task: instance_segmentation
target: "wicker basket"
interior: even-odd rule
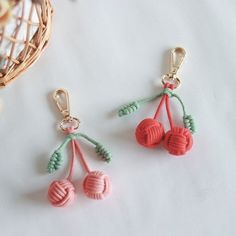
[[[37,60],[47,45],[50,37],[51,27],[51,23],[53,12],[50,0],[42,0],[40,4],[34,2],[37,1],[27,0],[22,0],[12,9],[12,16],[10,20],[5,27],[0,28],[0,87],[6,86],[9,82],[14,80],[16,78]]]

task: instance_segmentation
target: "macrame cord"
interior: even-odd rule
[[[60,169],[63,163],[64,159],[64,154],[70,143],[71,149],[71,157],[69,167],[69,171],[68,175],[65,179],[53,181],[50,186],[48,192],[48,199],[53,206],[59,207],[66,206],[72,203],[75,197],[75,188],[72,182],[73,172],[76,158],[77,156],[83,168],[86,173],[86,176],[83,182],[83,188],[84,192],[89,198],[99,200],[103,199],[108,196],[111,191],[111,186],[110,181],[108,176],[101,171],[92,171],[89,167],[81,150],[79,140],[83,139],[95,146],[95,152],[100,156],[102,160],[106,162],[110,162],[112,157],[111,153],[100,143],[86,135],[81,133],[74,133],[78,126],[74,127],[73,124],[70,128],[63,129],[67,135],[65,139],[61,145],[55,150],[50,159],[48,163],[47,169],[50,174]],[[72,121],[76,118],[68,117],[66,114],[64,119]],[[64,112],[69,113],[69,110],[61,110],[62,114]],[[79,122],[78,119],[75,121]],[[65,92],[64,90],[61,92]]]
[[[179,156],[184,154],[191,149],[193,142],[192,135],[196,130],[194,121],[192,116],[187,113],[184,104],[182,100],[173,90],[177,88],[180,84],[180,81],[176,75],[185,55],[185,50],[182,48],[176,48],[171,51],[171,69],[171,73],[167,74],[162,77],[162,82],[164,87],[162,92],[152,96],[135,101],[121,107],[118,111],[118,116],[120,117],[128,115],[136,111],[143,105],[149,102],[160,98],[160,102],[156,110],[155,114],[153,118],[147,118],[140,122],[136,129],[135,135],[138,143],[145,147],[149,148],[153,148],[157,146],[164,140],[164,146],[170,154],[174,155]],[[183,127],[176,127],[173,120],[170,105],[170,98],[175,98],[180,104],[182,109],[183,115]],[[158,121],[159,117],[164,105],[166,109],[168,119],[170,127],[169,131],[165,133],[162,123]]]

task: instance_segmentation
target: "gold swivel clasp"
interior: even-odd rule
[[[56,90],[53,94],[53,98],[59,110],[63,116],[65,118],[70,117],[70,111],[69,96],[68,92],[64,89],[60,89]]]
[[[70,112],[70,108],[69,95],[66,89],[57,89],[53,94],[53,98],[60,112],[64,118],[60,123],[60,128],[64,131],[68,129],[69,128],[78,129],[80,123],[79,119],[71,116]]]
[[[162,82],[163,84],[168,83],[173,84],[175,87],[176,88],[180,86],[181,82],[178,76],[177,77],[177,72],[178,72],[181,66],[186,55],[186,53],[185,49],[180,47],[177,47],[171,50],[170,65],[170,73],[166,74],[163,76],[162,77]]]

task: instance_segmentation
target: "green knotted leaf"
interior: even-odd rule
[[[101,144],[97,144],[95,148],[96,153],[100,156],[101,156],[102,159],[107,162],[110,162],[112,158],[112,154]]]
[[[189,129],[189,130],[192,134],[196,132],[196,129],[194,120],[192,116],[190,115],[185,115],[183,118],[183,120],[185,128]]]
[[[55,151],[52,155],[50,159],[48,164],[47,169],[49,173],[52,173],[59,169],[61,167],[63,160],[61,152],[57,151]]]
[[[130,103],[121,107],[118,111],[118,116],[120,117],[131,114],[132,113],[139,109],[140,106],[138,102],[133,102],[131,103]]]

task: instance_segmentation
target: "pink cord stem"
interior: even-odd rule
[[[174,123],[172,117],[170,106],[170,99],[168,95],[166,94],[165,93],[162,97],[162,98],[155,114],[154,119],[157,119],[160,114],[161,110],[161,109],[163,106],[165,102],[167,114],[171,129],[173,129],[174,125]],[[164,89],[169,88],[173,90],[174,89],[173,85],[167,83],[164,85]]]
[[[84,156],[82,152],[79,144],[77,140],[73,140],[72,142],[74,142],[75,147],[76,145],[76,150],[79,156],[80,161],[84,169],[87,173],[91,172],[89,167],[86,161],[85,160]]]
[[[170,99],[168,95],[165,95],[166,99],[165,97],[166,104],[165,102],[166,105],[166,108],[167,114],[171,129],[173,129],[174,125],[174,123],[172,117],[170,106]]]
[[[72,157],[70,162],[69,173],[67,178],[70,182],[72,180],[72,176],[73,172],[74,163],[76,155],[76,147],[73,139],[71,142],[72,152]]]
[[[160,114],[162,106],[163,106],[165,101],[165,96],[167,95],[163,95],[158,107],[156,112],[154,116],[154,119],[157,119]]]

